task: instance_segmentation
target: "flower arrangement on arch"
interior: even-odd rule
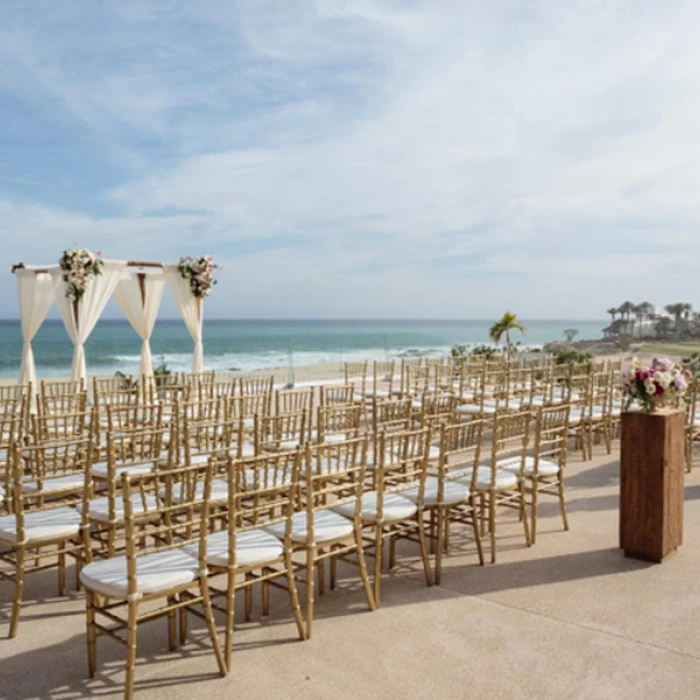
[[[62,278],[67,284],[66,297],[73,302],[78,302],[84,295],[92,278],[101,274],[104,263],[104,258],[101,250],[94,254],[88,249],[74,246],[64,251],[59,261],[59,267],[63,271]]]
[[[195,298],[204,299],[209,296],[213,287],[217,282],[214,276],[214,271],[221,267],[214,262],[214,257],[210,255],[199,257],[193,257],[191,256],[181,257],[178,264],[178,270],[183,278],[188,280],[191,292]]]
[[[623,371],[621,379],[621,388],[624,399],[624,407],[626,411],[635,402],[646,412],[653,412],[658,405],[668,403],[673,404],[683,398],[692,375],[690,371],[679,365],[675,365],[669,358],[654,358],[649,366],[645,367],[638,358],[634,358],[632,364],[628,369]]]

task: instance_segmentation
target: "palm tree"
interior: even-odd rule
[[[517,316],[509,311],[506,311],[501,319],[493,324],[489,331],[490,338],[498,345],[505,333],[507,348],[507,355],[510,360],[511,341],[510,336],[510,330],[520,330],[523,335],[525,334],[525,326],[517,320]]]
[[[665,311],[674,317],[674,330],[676,335],[678,335],[680,328],[680,323],[681,317],[686,310],[686,304],[682,303],[675,303],[664,306]]]
[[[618,313],[627,321],[627,325],[629,324],[630,316],[635,307],[634,303],[630,301],[625,301],[618,309]]]
[[[662,339],[668,337],[669,334],[672,328],[672,323],[670,318],[666,317],[662,317],[655,323],[655,330],[657,334],[657,337]]]
[[[611,307],[605,312],[611,315],[611,323],[614,323],[618,310],[616,307]]]
[[[564,330],[564,335],[566,336],[567,342],[573,342],[574,337],[579,333],[578,329],[570,328]]]

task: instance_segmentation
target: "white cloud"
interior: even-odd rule
[[[76,14],[59,7],[35,25],[19,13],[0,34],[0,89],[33,102],[38,110],[57,103],[97,137],[107,155],[127,169],[120,181],[97,191],[107,213],[71,211],[8,192],[0,198],[4,229],[24,232],[7,252],[17,258],[52,255],[71,240],[105,248],[111,256],[134,257],[131,249],[161,259],[205,248],[227,261],[221,284],[210,305],[213,315],[280,316],[490,316],[511,305],[523,316],[602,316],[603,309],[622,298],[695,299],[695,275],[691,260],[700,254],[700,211],[695,194],[700,184],[700,154],[694,117],[700,109],[700,52],[692,32],[700,19],[700,6],[688,3],[593,2],[407,3],[360,1],[291,6],[277,2],[222,6],[217,4],[121,3],[110,6],[87,32],[80,31]],[[98,62],[84,61],[94,50]]]

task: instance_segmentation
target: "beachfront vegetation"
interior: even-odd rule
[[[504,335],[506,339],[506,347],[507,357],[511,357],[511,344],[510,331],[519,330],[524,336],[526,330],[524,325],[518,321],[516,314],[506,311],[501,319],[495,322],[491,327],[489,331],[489,335],[496,345],[499,345]]]
[[[607,337],[620,338],[627,336],[631,339],[655,338],[663,340],[671,338],[678,340],[700,338],[700,313],[693,312],[692,304],[685,302],[672,303],[664,306],[664,310],[667,315],[657,314],[654,305],[647,301],[637,304],[630,301],[626,301],[619,306],[607,309],[607,313],[611,316],[611,323],[604,331]]]
[[[572,364],[570,363],[580,364],[589,363],[594,356],[588,352],[578,352],[580,351],[558,347],[552,349],[551,352],[555,359],[556,364]]]

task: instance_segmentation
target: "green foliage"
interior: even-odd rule
[[[632,336],[628,335],[621,335],[618,340],[618,345],[621,351],[625,351],[629,350],[632,342]]]
[[[561,365],[574,363],[575,364],[590,364],[590,362],[594,357],[591,353],[585,352],[581,352],[576,350],[563,348],[554,348],[551,352],[555,359],[556,364]]]
[[[120,371],[115,371],[115,377],[122,379],[119,386],[120,390],[126,391],[130,391],[134,394],[138,389],[138,380],[134,380],[131,376],[125,374]]]
[[[683,367],[691,372],[694,377],[700,376],[700,352],[697,351],[692,353],[688,356],[682,358],[680,363]]]
[[[506,339],[507,353],[510,358],[511,346],[510,332],[514,330],[518,330],[524,335],[526,330],[523,324],[518,321],[516,314],[506,311],[500,320],[496,321],[491,327],[489,331],[490,338],[498,345],[505,334]]]
[[[154,379],[156,386],[161,386],[165,384],[167,379],[172,373],[165,361],[163,356],[161,356],[159,365],[155,366],[153,371],[154,375]]]

